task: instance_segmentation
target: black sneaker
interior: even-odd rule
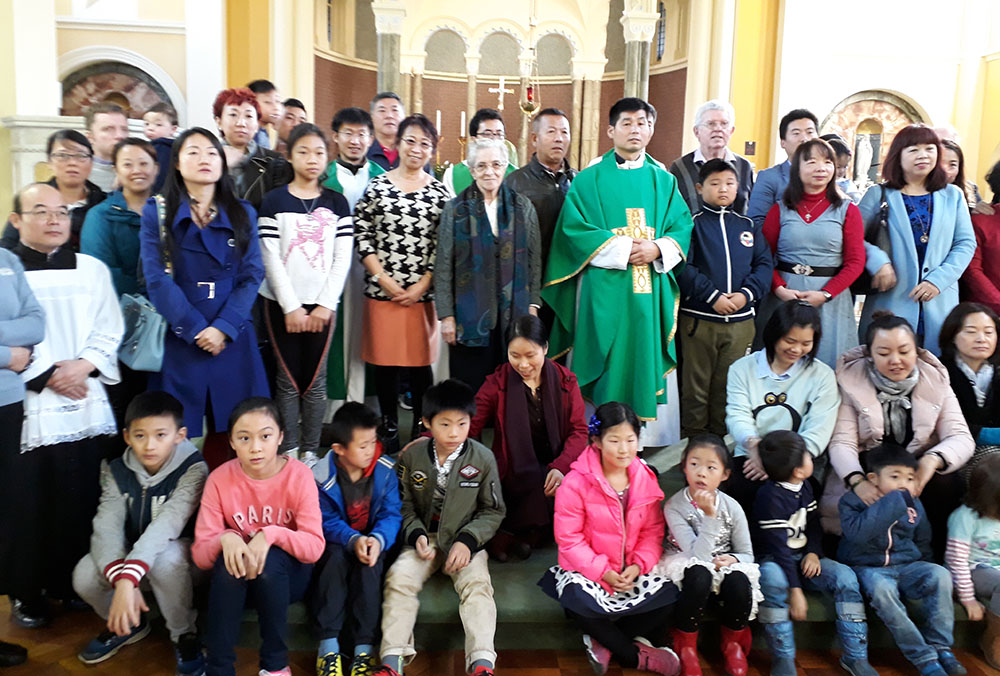
[[[51,617],[48,605],[44,598],[39,597],[37,600],[25,601],[18,599],[12,599],[11,608],[11,619],[17,625],[23,628],[33,629],[47,626],[51,622]]]
[[[187,633],[180,636],[174,647],[177,661],[176,676],[204,676],[206,669],[206,663],[202,650],[202,646],[196,634],[192,633]]]
[[[129,635],[119,636],[107,630],[103,632],[90,642],[85,647],[78,655],[79,660],[85,664],[96,664],[104,661],[114,656],[122,647],[138,642],[147,636],[151,630],[149,624],[144,617],[139,625]]]
[[[0,667],[13,667],[24,663],[27,659],[27,650],[22,646],[6,642],[0,641]]]
[[[397,422],[391,419],[387,416],[383,416],[381,424],[376,430],[378,440],[382,445],[383,453],[390,456],[396,455],[400,449],[400,442]]]

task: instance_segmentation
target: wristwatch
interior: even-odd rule
[[[825,290],[821,290],[826,302],[828,302],[832,300],[833,299],[833,295],[829,292]]]
[[[382,274],[383,273],[379,272],[371,276],[371,282],[374,283],[378,283],[378,281]]]

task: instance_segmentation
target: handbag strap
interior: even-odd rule
[[[157,206],[157,211],[159,235],[159,239],[161,247],[161,254],[166,274],[172,276],[172,266],[166,240],[165,214],[166,210],[165,198],[161,194],[157,194],[154,198]]]
[[[879,226],[883,228],[888,228],[889,207],[886,188],[884,183],[880,184],[881,194],[881,199],[879,217],[880,219]]]

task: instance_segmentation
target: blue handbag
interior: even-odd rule
[[[164,339],[167,323],[148,299],[140,294],[124,294],[119,302],[125,325],[125,333],[119,349],[119,360],[134,371],[159,372],[162,368],[164,349]],[[161,242],[164,238],[164,218],[165,204],[162,196],[156,195],[156,199]],[[171,275],[170,262],[166,260],[166,272]]]

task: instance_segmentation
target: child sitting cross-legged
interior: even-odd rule
[[[776,430],[764,435],[759,444],[760,460],[769,479],[757,494],[753,510],[755,544],[764,598],[757,618],[764,627],[766,643],[772,656],[771,676],[796,676],[793,622],[806,620],[808,603],[803,590],[816,590],[833,597],[837,615],[836,627],[843,651],[839,664],[853,676],[873,676],[877,673],[868,662],[866,614],[857,576],[848,565],[821,557],[821,530],[810,478],[813,471],[812,457],[801,435],[788,430]]]
[[[142,611],[149,611],[142,589],[151,590],[174,643],[179,676],[203,674],[205,663],[197,633],[193,593],[194,570],[191,559],[193,520],[209,470],[195,446],[187,440],[182,403],[166,392],[152,391],[137,395],[126,408],[123,436],[128,447],[122,457],[101,463],[101,499],[93,524],[90,553],[80,560],[73,572],[74,591],[107,621],[107,628],[77,655],[84,664],[95,664],[113,657],[123,646],[138,642],[150,632],[150,626]]]
[[[868,466],[865,479],[877,489],[879,497],[869,504],[853,491],[847,492],[839,501],[839,512],[844,535],[838,548],[838,559],[853,567],[866,597],[887,627],[906,658],[925,676],[959,676],[967,672],[952,652],[954,616],[951,578],[947,569],[934,563],[931,551],[931,526],[917,493],[916,482],[918,458],[899,445],[885,443],[870,449],[861,461]],[[919,627],[908,615],[904,600],[919,601],[922,607],[921,620]]]
[[[381,654],[383,665],[375,674],[396,676],[415,654],[412,635],[419,607],[418,594],[429,577],[440,569],[451,578],[460,599],[459,608],[465,634],[466,669],[475,676],[492,676],[496,657],[494,646],[496,611],[485,546],[496,533],[505,515],[496,463],[491,450],[468,437],[472,415],[475,411],[475,393],[465,384],[456,380],[446,380],[427,389],[422,400],[422,421],[432,438],[422,437],[399,453],[396,465],[400,483],[403,538],[405,546],[388,573],[384,587]]]
[[[347,402],[338,409],[332,420],[333,451],[314,466],[313,473],[319,487],[326,550],[316,567],[313,609],[320,636],[317,667],[317,676],[363,676],[372,673],[378,666],[373,645],[377,635],[382,593],[383,570],[386,550],[396,541],[401,521],[398,481],[392,461],[381,454],[381,447],[377,439],[378,416],[361,402]],[[349,670],[344,670],[340,653],[340,634],[349,613],[354,644],[353,657]]]

